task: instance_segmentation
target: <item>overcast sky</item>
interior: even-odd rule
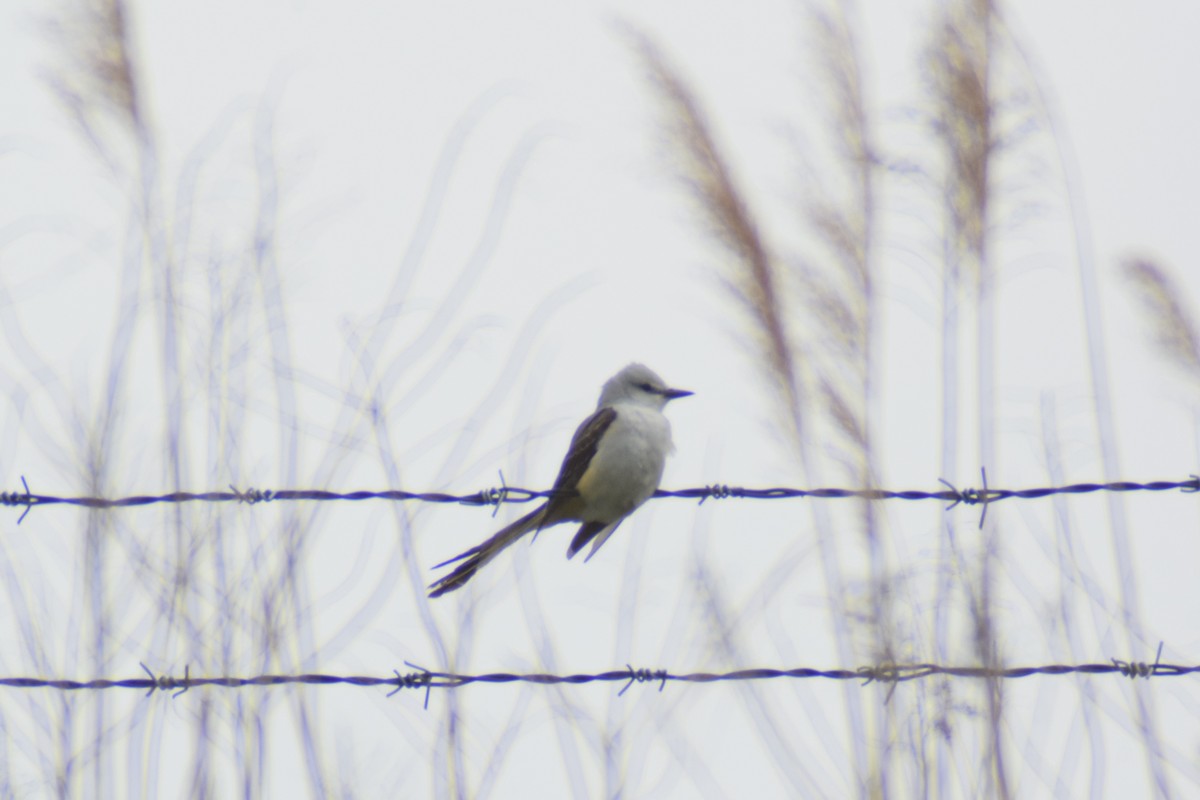
[[[663,485],[802,486],[747,314],[723,284],[732,258],[702,219],[630,28],[648,34],[696,94],[776,257],[792,266],[822,258],[804,214],[829,181],[830,100],[811,12],[803,4],[226,2],[132,4],[128,24],[148,145],[137,148],[117,113],[74,119],[61,87],[93,92],[76,61],[98,37],[69,3],[0,2],[0,376],[8,402],[0,416],[0,485],[49,494],[132,494],[256,487],[474,492],[500,483],[545,489],[605,378],[633,359],[697,394],[669,408],[677,445]],[[462,593],[425,604],[433,564],[479,541],[520,510],[376,503],[138,510],[91,516],[57,507],[0,515],[7,590],[2,676],[138,677],[140,661],[168,674],[349,673],[387,676],[407,661],[439,670],[597,672],[632,665],[682,672],[759,667],[853,668],[871,662],[873,643],[832,612],[857,613],[865,564],[847,563],[847,597],[831,602],[809,501],[651,501],[588,563],[564,561],[565,529],[502,556]],[[328,792],[499,795],[750,796],[854,793],[883,742],[938,744],[936,685],[879,687],[814,682],[679,687],[477,687],[430,697],[345,687],[191,692],[181,698],[0,693],[12,791],[42,795],[68,759],[72,792],[175,794],[190,788],[204,738],[214,792]],[[1121,267],[1131,257],[1151,258],[1178,281],[1185,305],[1198,300],[1200,10],[1188,3],[1009,3],[995,32],[998,151],[989,219],[996,318],[996,457],[988,481],[1005,489],[1106,479],[1090,363],[1099,334],[1113,409],[1117,479],[1182,481],[1197,470],[1196,381],[1164,359]],[[879,384],[872,405],[879,484],[897,490],[979,485],[971,297],[964,292],[957,474],[942,474],[942,233],[925,62],[935,5],[875,2],[851,15],[880,163],[875,251]],[[996,505],[999,656],[1012,665],[1154,659],[1198,663],[1196,500],[1172,493],[1109,502],[1102,496]],[[1019,796],[1143,793],[1153,781],[1137,726],[1137,702],[1151,706],[1169,786],[1185,796],[1200,782],[1197,690],[1189,678],[1129,681],[1028,677],[1005,685],[1009,788]],[[978,509],[891,504],[879,508],[903,660],[974,663],[969,628],[936,629],[936,576],[971,570],[946,558],[947,530],[978,553]],[[960,709],[935,779],[950,797],[987,793],[983,693],[958,681]],[[1127,521],[1137,619],[1127,626],[1111,525]],[[891,755],[890,781],[902,797],[924,783]],[[1095,276],[1100,304],[1090,332],[1080,274]],[[845,482],[833,445],[820,450],[827,484]],[[264,645],[269,625],[282,625],[285,645]]]

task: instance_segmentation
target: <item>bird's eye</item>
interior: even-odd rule
[[[638,388],[648,393],[655,393],[656,391],[652,385],[648,383],[642,383],[638,384]]]

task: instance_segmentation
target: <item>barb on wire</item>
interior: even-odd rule
[[[270,490],[259,490],[252,488],[240,492],[234,485],[230,484],[230,488],[237,502],[252,505],[261,502],[268,502],[275,499],[275,493]]]
[[[412,501],[493,507],[493,516],[504,503],[524,504],[562,494],[561,490],[533,490],[508,486],[500,474],[501,485],[464,495],[435,492],[412,492],[401,490],[335,492],[326,490],[270,489],[239,489],[231,484],[229,491],[185,492],[112,498],[85,496],[57,496],[32,493],[22,476],[24,491],[0,492],[0,505],[25,508],[18,521],[22,521],[32,508],[45,505],[68,505],[100,509],[124,508],[160,503],[206,502],[232,502],[249,505],[267,502],[308,501],[360,501],[371,500]],[[961,504],[969,506],[982,505],[980,528],[984,523],[989,505],[1008,499],[1037,499],[1053,495],[1143,491],[1156,492],[1178,490],[1188,493],[1200,492],[1200,476],[1194,475],[1183,481],[1080,483],[1063,486],[1020,489],[998,489],[989,487],[986,469],[981,469],[982,487],[960,489],[946,479],[938,478],[944,489],[937,491],[830,488],[801,489],[784,487],[754,488],[717,484],[677,490],[657,490],[653,497],[693,499],[702,504],[708,500],[742,499],[765,500],[792,499],[829,499],[852,498],[866,500],[935,500],[949,504],[947,510]]]
[[[24,505],[25,509],[18,519],[17,523],[19,526],[28,514],[34,502],[34,497],[31,493],[27,482],[23,474],[20,479],[24,488],[24,493],[18,492],[0,492],[0,505],[9,506],[17,506]]]
[[[978,528],[982,530],[985,522],[988,505],[995,500],[1000,498],[993,498],[987,483],[986,468],[981,468],[982,489],[970,488],[960,491],[952,484],[942,478],[938,478],[939,482],[948,487],[953,496],[953,502],[946,508],[947,512],[961,503],[969,506],[978,504],[983,505]]]
[[[486,491],[489,503],[493,505],[492,518],[496,517],[501,507],[508,499],[508,487],[502,470],[499,470],[500,488],[494,487]]]
[[[139,662],[139,666],[149,676],[150,684],[145,696],[148,697],[156,691],[167,691],[178,690],[171,696],[174,699],[187,692],[191,685],[190,678],[190,666],[185,666],[184,679],[178,679],[168,676],[157,677],[144,663]]]
[[[1122,675],[1132,678],[1142,677],[1149,678],[1157,674],[1160,666],[1163,644],[1160,640],[1157,651],[1156,658],[1153,664],[1147,664],[1143,662],[1127,662],[1115,658],[1111,659],[1114,665],[1120,670]]]
[[[406,661],[405,665],[417,671],[401,676],[398,670],[393,670],[396,676],[396,687],[393,691],[388,693],[387,698],[390,698],[402,689],[425,687],[424,709],[427,710],[432,686],[432,673],[426,669]]]
[[[660,680],[659,690],[660,694],[664,689],[667,681],[670,677],[668,671],[664,670],[635,669],[632,665],[627,664],[629,680],[623,688],[618,692],[618,696],[623,696],[633,684],[634,682],[643,683],[641,682]]]
[[[173,691],[175,699],[191,688],[212,687],[229,689],[296,684],[318,685],[345,684],[362,687],[393,687],[386,697],[391,697],[403,689],[426,689],[425,708],[432,689],[455,689],[476,684],[528,683],[546,685],[604,682],[625,684],[617,693],[622,696],[635,683],[658,682],[661,693],[669,682],[706,683],[792,679],[856,680],[864,687],[873,683],[889,684],[888,698],[898,684],[935,676],[974,679],[1018,679],[1034,675],[1057,676],[1073,674],[1096,675],[1112,674],[1133,678],[1160,678],[1200,674],[1200,665],[1162,664],[1162,643],[1152,664],[1110,659],[1111,663],[1055,664],[1020,667],[948,666],[929,663],[900,664],[888,663],[851,669],[779,668],[750,668],[721,673],[697,672],[676,674],[664,669],[626,668],[590,674],[496,673],[470,674],[432,671],[405,661],[413,671],[404,675],[395,669],[392,676],[346,676],[323,674],[193,677],[187,667],[182,678],[155,675],[145,664],[140,664],[147,677],[118,680],[98,679],[85,681],[15,677],[0,678],[0,687],[57,689],[62,691],[124,689],[146,690],[147,697],[156,691]]]

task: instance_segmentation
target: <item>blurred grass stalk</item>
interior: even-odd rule
[[[873,283],[877,168],[850,3],[809,4],[836,156],[820,176],[830,184],[811,191],[803,219],[822,253],[816,261],[776,257],[696,98],[679,73],[647,37],[634,33],[635,43],[652,76],[683,163],[680,168],[710,229],[732,256],[720,278],[746,312],[765,376],[775,389],[778,410],[806,480],[819,485],[824,468],[813,444],[821,441],[846,480],[866,488],[876,485],[871,407],[876,403],[879,314]],[[951,3],[935,26],[925,66],[936,111],[933,132],[946,166],[941,185],[945,217],[943,350],[943,471],[957,474],[955,452],[960,436],[955,389],[959,370],[957,305],[965,273],[976,302],[979,456],[986,465],[994,456],[994,308],[988,272],[988,224],[993,103],[989,85],[992,6],[984,1]],[[870,661],[887,664],[911,653],[915,644],[903,645],[893,613],[896,588],[873,504],[865,500],[857,508],[860,554],[840,554],[830,516],[812,507],[839,657],[853,664],[851,620],[866,618]],[[988,667],[1001,664],[992,621],[992,572],[997,542],[992,524],[974,570],[965,569],[959,553],[947,544],[936,601],[935,637],[944,656],[952,598],[950,576],[957,575],[970,602],[975,656]],[[899,735],[891,718],[875,722],[870,753],[861,749],[864,713],[856,697],[845,696],[855,767],[865,795],[890,795],[888,756],[901,750],[886,745]],[[1004,764],[1001,685],[994,679],[987,685],[989,795],[1009,796]],[[930,764],[924,742],[910,742],[910,752],[920,757],[922,786],[944,794],[951,756],[948,736],[938,735],[935,762]],[[870,567],[868,612],[859,614],[842,561],[861,564],[863,556]],[[954,691],[947,681],[935,691],[940,703],[930,730],[950,731]]]
[[[649,38],[635,31],[630,35],[654,82],[672,135],[673,153],[683,160],[678,170],[692,192],[709,229],[732,255],[719,279],[745,312],[765,378],[774,389],[777,409],[793,453],[807,481],[818,486],[826,469],[815,441],[824,443],[842,480],[864,487],[876,485],[869,409],[875,385],[876,309],[872,276],[876,170],[859,60],[845,5],[811,6],[820,65],[829,91],[837,158],[830,180],[837,190],[812,192],[803,213],[824,252],[819,262],[787,265],[772,250],[728,159],[696,98],[680,73]],[[841,552],[850,543],[834,534],[838,526],[824,504],[809,505],[817,535],[833,636],[842,663],[854,663],[863,657],[856,655],[854,619],[866,619],[868,660],[877,663],[895,662],[899,656],[888,600],[893,595],[886,548],[880,542],[874,503],[862,500],[853,512],[870,575],[865,603],[851,596],[849,585],[860,585],[843,570],[846,557],[859,564],[864,559]],[[894,750],[883,745],[894,733],[887,720],[876,720],[867,736],[861,692],[843,686],[849,733],[847,744],[864,794],[887,795],[887,759]]]
[[[120,0],[80,0],[61,10],[49,27],[63,57],[63,65],[49,76],[51,86],[79,129],[119,185],[129,171],[125,162],[128,157],[145,167],[149,140],[126,5]],[[107,495],[117,454],[122,396],[142,278],[141,246],[129,247],[122,274],[120,309],[106,376],[106,390],[91,427],[85,459],[89,494]],[[110,634],[113,585],[110,580],[113,527],[110,513],[93,511],[87,515],[83,564],[83,592],[89,612],[87,630],[78,634],[89,639],[91,670],[104,675],[110,663]],[[87,710],[78,716],[91,721],[91,738],[97,748],[108,739],[110,723],[105,693],[97,693],[81,703],[75,697],[65,702],[61,719],[57,762],[56,787],[61,796],[77,794],[84,785],[103,795],[114,792],[112,761],[103,752],[88,761],[87,784],[70,748],[76,705]],[[146,197],[141,197],[142,213],[150,213]],[[140,225],[136,237],[146,231]]]
[[[137,52],[137,27],[125,0],[74,0],[63,5],[47,27],[61,60],[48,77],[49,84],[108,173],[116,194],[129,205],[131,221],[121,250],[114,326],[101,396],[89,426],[86,459],[90,495],[111,495],[122,462],[128,387],[147,366],[136,357],[137,330],[150,310],[159,348],[162,413],[158,419],[138,419],[141,440],[165,443],[161,477],[171,490],[189,489],[197,457],[207,458],[208,479],[236,474],[239,452],[230,453],[240,425],[240,403],[231,399],[244,357],[229,331],[244,328],[256,309],[225,284],[224,264],[209,261],[206,288],[211,292],[212,318],[198,314],[185,281],[192,175],[181,180],[175,208],[165,201],[163,166]],[[129,642],[114,638],[121,626],[111,619],[118,596],[144,591],[160,612],[142,635],[150,663],[177,655],[196,672],[231,672],[247,652],[283,671],[294,671],[308,623],[297,613],[305,596],[295,571],[300,526],[293,511],[284,511],[282,554],[247,580],[240,565],[251,540],[234,543],[215,509],[186,509],[176,503],[164,511],[161,534],[146,542],[141,531],[115,525],[111,512],[90,512],[87,523],[83,594],[90,612],[90,671],[102,676],[127,655]],[[86,786],[103,796],[113,795],[121,760],[109,747],[83,762],[72,753],[73,704],[86,708],[95,748],[111,741],[114,726],[130,726],[127,785],[157,786],[160,726],[112,718],[103,692],[71,698],[63,714],[57,781],[61,795],[74,795]],[[222,785],[220,741],[232,738],[243,788],[263,787],[264,737],[265,695],[219,700],[206,695],[199,706],[188,772],[196,793],[205,797]],[[268,155],[260,152],[260,197],[252,258],[266,316],[272,319],[272,346],[286,337],[274,249],[274,191]],[[315,786],[325,786],[325,758],[315,749],[303,695],[290,697],[307,752],[308,775]],[[188,435],[201,403],[210,434],[198,451]],[[184,365],[207,363],[207,380],[199,390]],[[294,437],[281,413],[281,449],[294,454]],[[235,284],[245,291],[245,264],[237,262]],[[281,387],[280,409],[286,412],[292,404]],[[207,322],[215,327],[211,332],[188,331]],[[289,363],[287,352],[275,352],[279,363]]]
[[[995,283],[990,262],[989,219],[993,149],[993,120],[997,112],[991,84],[994,8],[990,0],[964,0],[948,4],[935,26],[924,67],[934,103],[933,131],[943,158],[942,187],[944,222],[942,365],[943,396],[942,473],[958,475],[957,451],[962,425],[957,394],[960,359],[958,305],[963,291],[969,291],[975,302],[977,410],[979,464],[996,465],[995,398]],[[964,554],[956,545],[953,521],[947,512],[943,517],[942,575],[934,604],[935,645],[940,658],[950,654],[949,616],[954,608],[951,577],[957,577],[973,623],[973,650],[978,663],[993,669],[1002,665],[994,622],[995,565],[1000,556],[995,514],[986,524],[974,568],[963,560]],[[986,681],[988,795],[1010,797],[1005,765],[1002,681],[992,678]],[[958,704],[955,687],[947,680],[940,688],[937,726],[949,731],[953,726],[952,709]],[[938,737],[936,748],[940,789],[950,755],[948,737]]]

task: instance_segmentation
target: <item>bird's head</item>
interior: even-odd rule
[[[611,406],[620,403],[629,403],[661,410],[668,401],[693,394],[691,391],[669,388],[657,374],[641,363],[631,363],[611,378],[605,383],[600,396],[598,407]]]

